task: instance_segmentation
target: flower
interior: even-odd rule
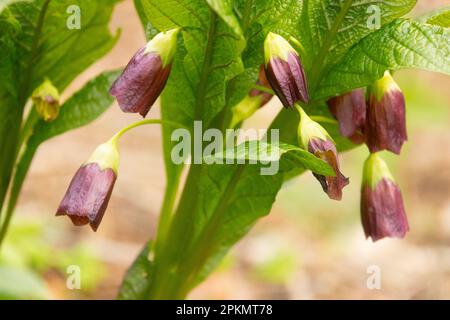
[[[348,138],[353,142],[357,144],[363,143],[365,140],[364,133],[364,129],[366,118],[366,109],[367,109],[364,89],[357,89],[348,93],[329,99],[327,102],[331,112],[339,122],[339,128],[341,135]]]
[[[176,50],[177,36],[179,29],[173,29],[168,31],[159,33],[134,55],[129,62],[122,73],[113,84],[109,91],[111,95],[115,96],[123,112],[138,113],[145,117],[154,103],[161,93],[164,88],[170,74],[173,58]]]
[[[407,139],[405,112],[405,101],[403,93],[393,79],[387,70],[383,77],[375,82],[370,88],[369,105],[367,113],[366,128],[366,142],[371,153],[383,150],[388,150],[400,155],[401,148],[403,144]]]
[[[335,176],[325,176],[313,173],[320,183],[323,189],[331,199],[338,200],[342,200],[342,189],[349,183],[349,179],[344,176],[340,171],[337,151],[334,143],[332,139],[324,128],[314,121],[305,113],[303,109],[299,108],[301,118],[298,130],[298,134],[299,144],[308,151],[329,164],[333,169],[335,173]]]
[[[97,147],[97,148],[87,162],[80,167],[73,178],[57,210],[56,216],[66,215],[72,220],[73,225],[79,226],[89,224],[94,231],[96,231],[102,219],[108,204],[117,176],[118,169],[119,155],[116,142],[114,138],[109,141]]]
[[[381,157],[374,153],[369,156],[364,165],[361,200],[361,218],[366,238],[371,237],[374,242],[386,237],[404,238],[405,234],[409,231],[409,227],[405,211],[401,192],[390,172],[388,167]]]
[[[49,122],[55,120],[59,114],[60,106],[59,100],[60,98],[58,90],[52,83],[49,79],[45,79],[43,83],[33,91],[31,98],[35,106],[36,111],[39,115],[44,121]]]
[[[273,89],[285,107],[293,108],[296,102],[302,102],[307,103],[309,99],[305,75],[301,61],[299,56],[295,49],[281,36],[270,32],[267,36],[264,44],[265,64],[265,68],[267,79]]]

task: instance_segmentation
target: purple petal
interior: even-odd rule
[[[367,185],[362,187],[361,204],[361,214],[362,222],[366,238],[371,237],[374,242],[385,237],[404,238],[406,234],[409,230],[409,226],[404,208],[401,192],[397,185],[389,179],[383,178],[374,189]]]
[[[327,162],[333,169],[335,173],[334,177],[325,176],[313,173],[320,183],[324,191],[331,199],[336,200],[342,200],[342,190],[345,186],[349,184],[349,179],[347,178],[340,172],[338,156],[336,148],[333,142],[329,140],[325,141],[317,138],[318,139],[313,139],[309,142],[308,151],[315,155],[319,158]]]
[[[366,125],[366,131],[367,145],[372,153],[383,150],[389,150],[399,155],[403,144],[407,139],[406,123],[405,112],[405,100],[402,92],[396,90],[394,91],[386,92],[380,101],[377,101],[376,97],[371,95],[368,109]]]
[[[284,106],[293,108],[296,102],[300,101],[307,103],[309,100],[305,74],[299,57],[294,53],[289,53],[287,61],[277,57],[271,58],[266,67],[266,73],[268,81]]]
[[[116,173],[110,168],[103,170],[95,163],[89,163],[80,167],[73,178],[65,195],[59,206],[56,216],[67,215],[76,226],[85,225],[89,223],[92,229],[96,231],[102,219],[108,204],[116,179]]]
[[[152,52],[144,54],[145,48],[141,48],[132,58],[122,73],[113,84],[110,90],[110,94],[116,97],[122,111],[132,113],[140,113],[144,118],[161,93],[165,86],[171,69],[171,63],[163,68],[163,64],[159,55]]]
[[[332,98],[327,101],[330,108],[331,113],[335,116],[339,123],[340,133],[345,137],[349,138],[356,143],[360,143],[364,142],[364,135],[363,135],[366,118],[366,112],[367,106],[366,106],[364,89],[357,89],[337,97]]]

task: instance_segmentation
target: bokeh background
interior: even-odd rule
[[[280,192],[270,215],[259,222],[245,238],[234,247],[218,269],[202,284],[192,292],[189,298],[196,299],[433,299],[450,299],[450,77],[419,71],[401,71],[395,75],[406,96],[409,139],[400,156],[385,155],[403,191],[411,230],[405,240],[384,240],[374,243],[364,238],[359,215],[359,194],[362,166],[368,152],[364,146],[341,156],[342,170],[351,180],[341,202],[330,201],[311,174],[306,174],[287,183]],[[102,143],[120,128],[137,120],[136,116],[123,114],[115,103],[103,116],[90,125],[56,138],[44,144],[36,156],[22,194],[15,218],[0,259],[0,291],[9,293],[2,297],[25,298],[81,299],[114,299],[124,273],[145,242],[154,234],[165,183],[160,130],[158,126],[141,127],[128,134],[121,143],[121,163],[120,174],[107,212],[98,233],[94,233],[88,228],[73,227],[67,218],[53,216],[73,174],[98,144]],[[66,97],[81,87],[86,81],[100,72],[125,65],[136,50],[146,42],[132,2],[128,0],[116,6],[110,30],[122,29],[122,36],[113,51],[94,65],[77,79],[66,92]],[[269,105],[256,113],[245,126],[264,129],[281,107],[274,98]],[[66,288],[67,268],[70,264],[81,267],[81,290],[70,290]],[[368,266],[379,266],[382,278],[380,290],[369,290],[366,285]],[[419,0],[414,15],[449,4],[449,0]],[[148,117],[159,118],[159,106],[155,105]]]

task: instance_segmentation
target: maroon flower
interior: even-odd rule
[[[268,81],[284,106],[293,108],[296,102],[302,102],[307,103],[309,99],[305,75],[301,61],[299,56],[293,47],[281,36],[273,33],[269,33],[266,38],[264,47],[265,53],[265,70]]]
[[[138,50],[129,62],[122,73],[113,84],[110,90],[110,94],[115,96],[123,112],[138,113],[145,117],[154,103],[161,93],[165,86],[169,76],[171,69],[174,53],[176,49],[176,36],[179,29],[174,29],[169,31],[161,33],[156,36],[144,47]]]
[[[374,83],[370,88],[369,105],[367,113],[366,128],[365,127],[367,144],[371,152],[375,152],[383,150],[388,150],[400,155],[401,148],[403,144],[407,139],[405,112],[405,101],[404,96],[400,89],[387,70],[384,77]]]
[[[73,178],[57,210],[56,216],[67,215],[71,220],[74,225],[79,226],[89,224],[94,231],[96,231],[102,219],[106,209],[117,177],[118,155],[117,148],[114,141],[100,145],[88,162],[80,167]]]
[[[409,230],[409,226],[404,208],[401,191],[395,182],[385,162],[376,154],[372,154],[366,161],[364,168],[364,172],[361,199],[361,218],[366,238],[371,237],[374,242],[385,237],[404,238],[406,234]]]
[[[348,93],[332,98],[328,100],[328,105],[332,114],[335,116],[339,123],[340,134],[348,138],[354,143],[359,144],[364,142],[365,138],[363,133],[366,119],[366,109],[367,109],[364,89],[357,89]]]
[[[342,189],[349,183],[349,179],[347,178],[340,172],[338,154],[334,142],[324,128],[310,118],[308,116],[301,108],[299,108],[301,117],[298,133],[299,137],[299,144],[317,157],[323,160],[329,164],[335,172],[335,176],[325,176],[313,173],[320,183],[323,189],[332,200],[342,200]]]

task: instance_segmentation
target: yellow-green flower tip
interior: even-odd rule
[[[177,45],[177,35],[180,29],[176,28],[167,31],[158,33],[153,39],[148,42],[145,48],[144,55],[151,52],[158,53],[163,63],[163,67],[164,67],[171,63],[175,54]]]
[[[119,153],[116,136],[97,147],[85,164],[93,163],[97,163],[102,170],[110,168],[114,171],[117,176],[117,172],[118,174],[119,158],[120,158]]]
[[[289,53],[295,53],[298,57],[298,54],[294,48],[290,45],[288,41],[281,36],[275,33],[269,32],[265,39],[264,46],[264,50],[265,64],[267,65],[271,58],[279,58],[287,62]]]

